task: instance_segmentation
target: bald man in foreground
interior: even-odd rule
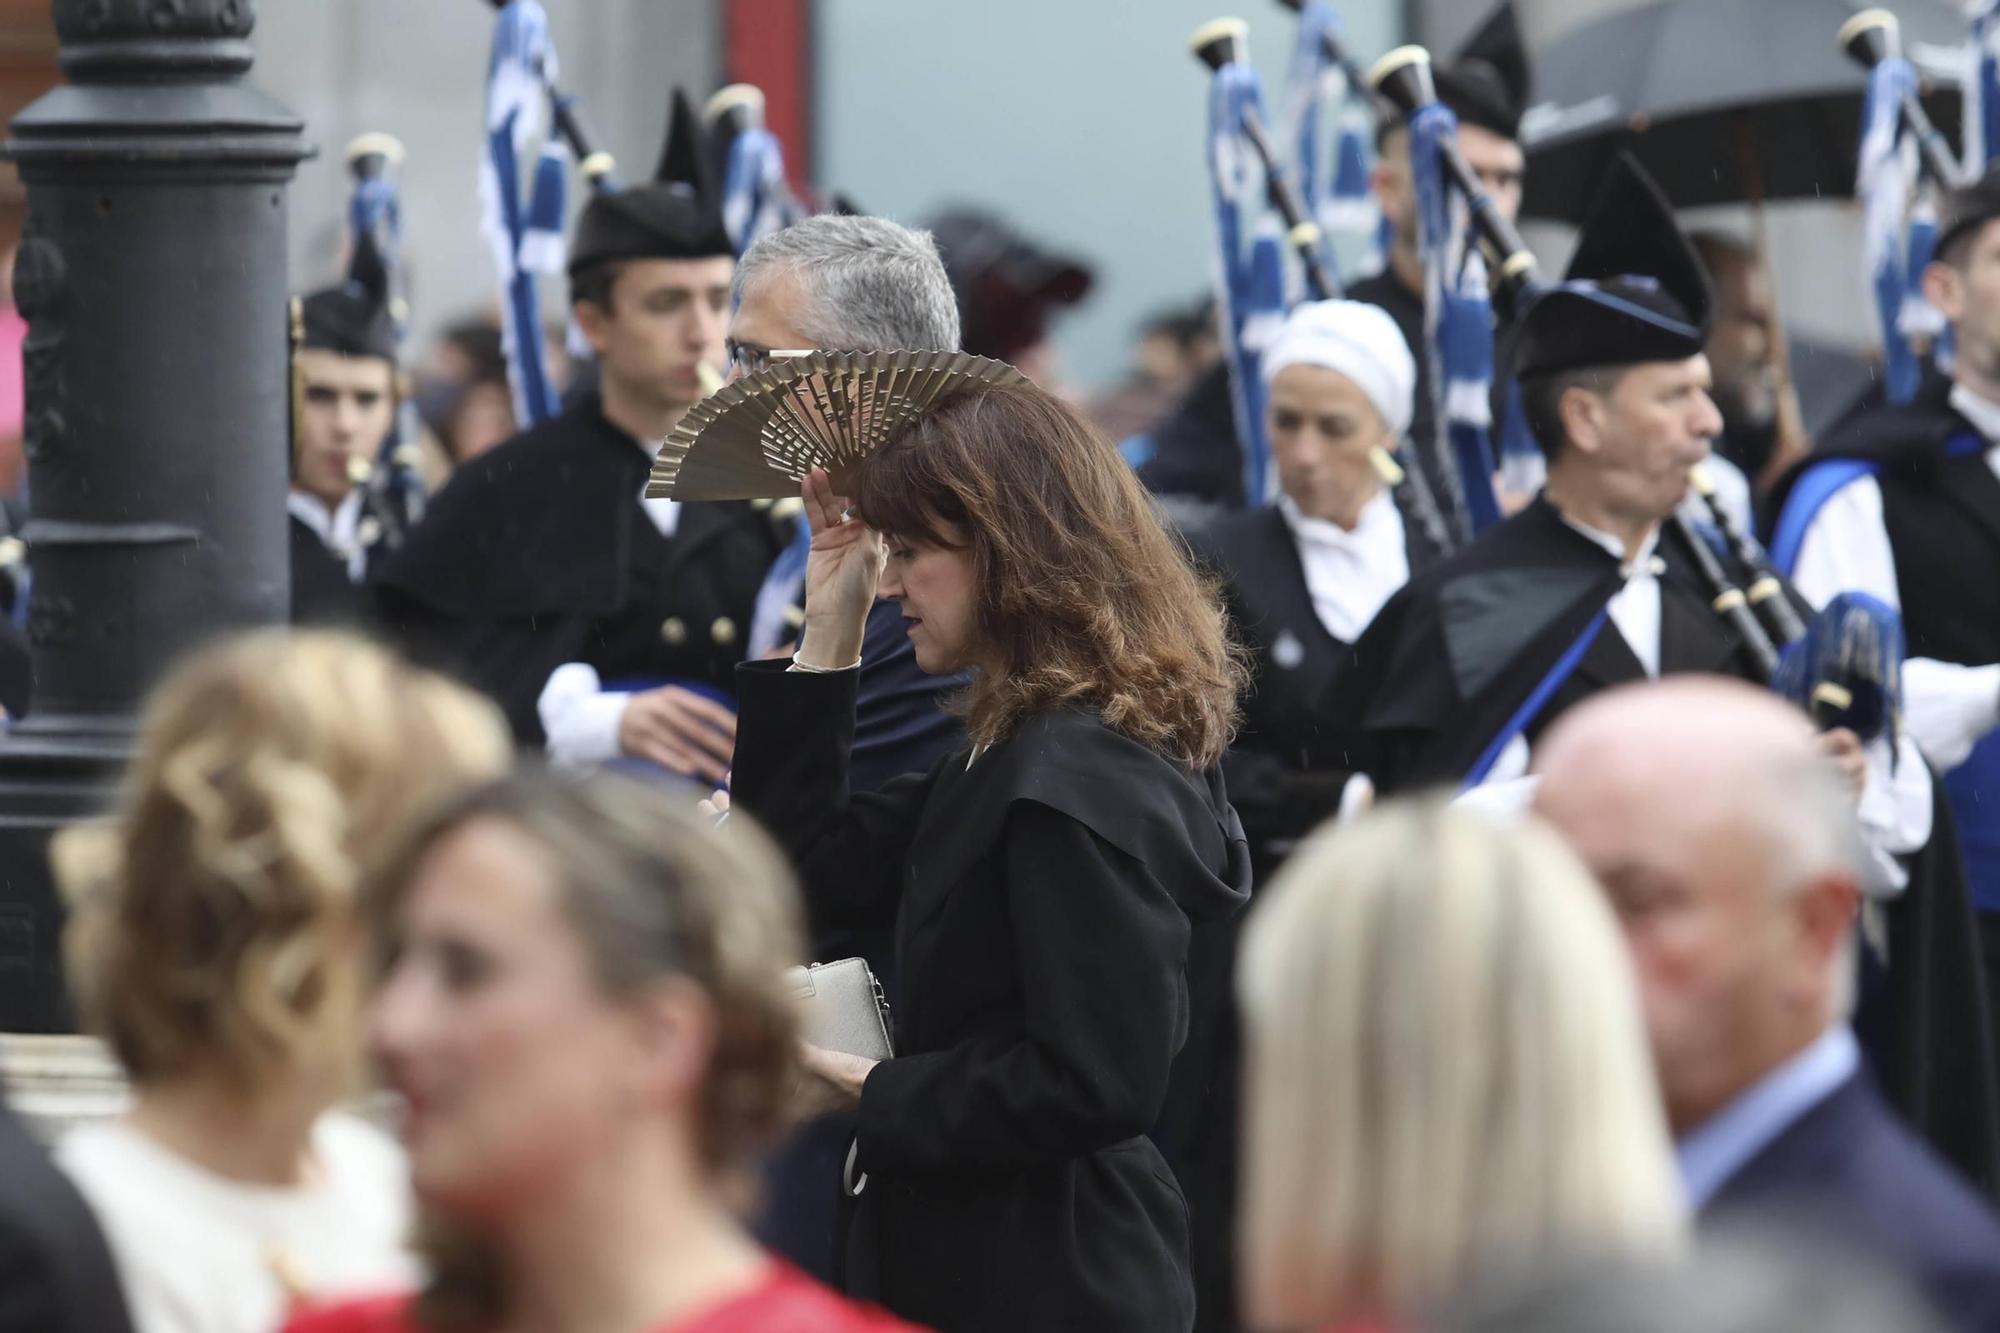
[[[1737,1210],[1779,1211],[1866,1247],[1907,1271],[1958,1329],[2000,1330],[2000,1219],[1894,1116],[1875,1091],[1847,1022],[1853,990],[1860,851],[1851,799],[1804,716],[1765,692],[1721,677],[1683,677],[1611,691],[1574,709],[1543,740],[1536,811],[1562,832],[1602,882],[1624,928],[1640,980],[1649,1035],[1690,1204],[1704,1218]]]

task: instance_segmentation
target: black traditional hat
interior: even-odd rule
[[[1630,155],[1622,152],[1615,160],[1586,217],[1564,282],[1535,294],[1520,325],[1514,373],[1522,379],[1573,369],[1686,359],[1703,351],[1709,329],[1711,298],[1706,272],[1658,188]]]
[[[1511,140],[1519,139],[1520,122],[1530,96],[1531,78],[1527,51],[1520,32],[1512,0],[1503,1],[1449,63],[1432,71],[1438,96],[1463,124],[1473,124]]]
[[[1977,180],[1953,192],[1946,198],[1933,253],[1940,255],[1957,239],[1987,222],[2000,217],[2000,166],[1996,166]]]
[[[572,276],[586,267],[609,261],[637,259],[692,259],[734,255],[723,221],[697,114],[683,90],[675,89],[667,138],[653,182],[595,195],[583,211],[572,238],[568,268]]]
[[[392,313],[387,266],[371,234],[357,238],[347,278],[339,284],[309,293],[301,302],[301,347],[334,351],[347,356],[378,357],[394,363],[398,360],[398,331]]]

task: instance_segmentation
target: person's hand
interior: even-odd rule
[[[802,1120],[853,1108],[859,1104],[863,1083],[879,1061],[830,1050],[799,1040],[799,1077],[794,1094],[793,1112]]]
[[[729,709],[693,691],[672,685],[631,695],[621,717],[618,732],[619,748],[624,755],[647,759],[680,772],[689,773],[711,783],[721,783],[729,770],[736,732],[735,716]]]
[[[726,788],[717,788],[709,797],[699,802],[697,807],[700,812],[718,821],[725,817],[731,810],[730,793]]]
[[[817,467],[808,474],[801,491],[812,536],[806,572],[805,620],[798,659],[805,664],[831,669],[844,669],[859,659],[867,617],[874,602],[887,551],[880,536],[847,514],[851,501],[835,494],[827,474]]]
[[[1848,728],[1835,728],[1821,734],[1820,742],[1822,751],[1834,764],[1849,787],[1852,798],[1859,803],[1865,787],[1867,774],[1867,759],[1865,750],[1857,735]]]

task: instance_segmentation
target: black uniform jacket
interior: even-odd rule
[[[544,739],[535,704],[553,668],[572,660],[593,665],[606,681],[682,678],[730,690],[762,579],[791,530],[745,503],[685,503],[672,537],[662,536],[639,502],[651,462],[635,440],[605,418],[593,393],[554,418],[458,468],[401,547],[373,572],[380,616],[390,633],[419,658],[454,670],[499,701],[524,744]]]
[[[850,1285],[910,1319],[946,1330],[1187,1330],[1193,1318],[1187,1208],[1174,1177],[1148,1135],[1166,1108],[1170,1072],[1190,1022],[1185,960],[1192,923],[1234,913],[1247,897],[1248,854],[1216,773],[1190,775],[1079,710],[1056,709],[1028,718],[1009,739],[974,757],[961,750],[922,774],[849,798],[846,763],[853,730],[855,673],[789,674],[774,663],[741,666],[734,798],[783,840],[799,864],[815,922],[894,920],[901,975],[894,999],[897,1056],[868,1075],[857,1114],[858,1167],[868,1173],[850,1249]]]
[[[1334,812],[1351,769],[1349,738],[1333,725],[1325,706],[1339,674],[1348,668],[1354,649],[1328,632],[1314,607],[1294,534],[1276,506],[1222,516],[1187,536],[1198,560],[1223,580],[1226,603],[1234,629],[1252,656],[1252,684],[1243,701],[1243,721],[1225,764],[1229,792],[1257,854],[1260,878],[1276,865],[1290,845]],[[1422,526],[1405,510],[1406,555],[1413,577],[1437,562],[1441,554],[1423,535]]]
[[[1329,706],[1335,718],[1356,737],[1358,768],[1385,794],[1462,779],[1622,584],[1619,560],[1566,523],[1546,498],[1539,498],[1412,582],[1390,599],[1355,647],[1352,669],[1336,681]],[[1756,681],[1758,671],[1741,642],[1713,610],[1688,551],[1667,525],[1656,550],[1667,566],[1661,580],[1660,673],[1713,672]],[[1577,666],[1525,730],[1530,743],[1568,707],[1610,686],[1643,679],[1646,672],[1614,624],[1606,622]]]
[[[291,620],[294,625],[335,626],[357,625],[363,620],[366,607],[365,593],[350,580],[341,558],[328,547],[311,525],[292,514],[288,519],[291,599]]]

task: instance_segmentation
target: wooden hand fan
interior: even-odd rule
[[[668,438],[654,463],[646,496],[684,500],[776,499],[796,495],[806,474],[815,466],[827,470],[837,494],[858,495],[859,469],[867,457],[927,411],[976,384],[1027,384],[1027,378],[1007,363],[957,352],[813,352],[777,359],[768,369],[732,382],[692,407]]]

